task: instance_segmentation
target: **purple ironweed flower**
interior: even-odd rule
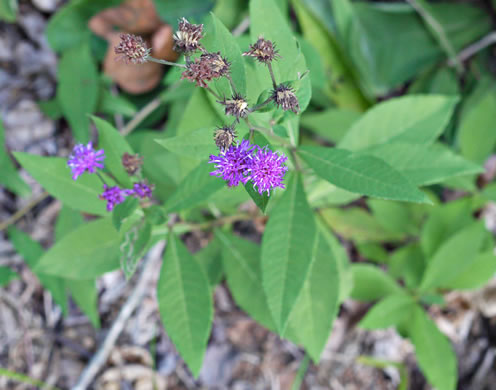
[[[153,189],[153,186],[148,185],[146,182],[141,182],[133,184],[133,189],[129,190],[126,190],[126,194],[134,196],[136,198],[144,199],[145,198],[151,198]]]
[[[243,140],[239,145],[231,145],[228,149],[223,151],[217,156],[211,154],[209,163],[214,163],[216,170],[210,173],[211,175],[219,177],[227,181],[229,187],[237,186],[240,182],[244,184],[250,179],[249,171],[251,165],[252,155],[255,145],[250,144],[249,140]]]
[[[141,64],[147,62],[151,51],[142,37],[131,34],[120,34],[121,41],[114,49],[115,53],[120,55],[119,59],[123,59],[126,63]]]
[[[82,174],[86,171],[90,173],[95,173],[97,168],[103,169],[104,165],[101,163],[105,157],[104,150],[94,150],[93,147],[92,142],[89,142],[86,146],[82,144],[78,144],[73,148],[73,152],[69,157],[67,164],[71,168],[73,176],[71,177],[75,180]]]
[[[124,202],[129,190],[124,190],[116,186],[110,187],[104,183],[104,192],[100,195],[100,199],[108,201],[106,208],[108,212],[112,211],[115,205],[119,204]]]
[[[288,166],[283,165],[287,158],[284,154],[279,154],[265,147],[258,149],[251,161],[250,172],[250,178],[253,182],[254,188],[257,187],[258,191],[261,196],[265,191],[270,196],[270,190],[277,187],[282,188],[286,188],[282,182],[285,174],[288,169]]]

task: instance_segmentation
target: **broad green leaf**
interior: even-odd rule
[[[378,145],[393,142],[401,142],[421,144],[430,144],[442,134],[450,119],[458,101],[457,97],[437,95],[411,95],[389,100],[378,104],[368,111],[356,121],[338,145],[341,148],[352,150],[362,150]]]
[[[462,156],[478,163],[483,163],[495,148],[496,144],[496,125],[493,114],[496,110],[496,90],[492,79],[484,79],[468,99],[462,112],[460,123],[458,130],[458,141]]]
[[[89,279],[91,280],[73,280],[66,282],[66,286],[75,302],[84,314],[86,314],[95,328],[100,328],[100,319],[98,309],[98,291],[95,280]]]
[[[466,197],[435,207],[432,211],[429,217],[425,223],[422,230],[420,241],[422,249],[426,258],[431,258],[441,245],[445,241],[455,233],[473,222],[472,209],[472,199]]]
[[[104,1],[84,0],[77,0],[68,3],[57,11],[50,19],[45,32],[48,41],[53,50],[58,52],[72,48],[79,45],[88,39],[90,35],[90,31],[88,27],[88,21],[93,15],[106,8],[119,5],[124,0],[108,0]]]
[[[367,204],[371,210],[374,217],[383,228],[388,231],[402,233],[408,235],[416,235],[419,231],[419,224],[414,220],[413,211],[409,206],[411,205],[403,203],[387,201],[378,199],[368,199]]]
[[[372,261],[378,263],[382,263],[384,264],[388,262],[389,256],[388,252],[382,245],[378,243],[369,242],[367,243],[357,243],[356,248],[361,256],[362,257],[369,261]]]
[[[227,282],[237,304],[251,316],[255,320],[267,328],[272,330],[276,329],[268,304],[266,295],[263,288],[260,260],[260,246],[246,240],[237,237],[231,233],[225,233],[216,229],[216,236],[222,246],[222,261],[226,276]]]
[[[5,131],[1,118],[0,121],[0,170],[2,173],[0,176],[0,185],[4,186],[8,189],[22,196],[28,196],[31,192],[30,188],[20,177],[5,148]]]
[[[155,0],[153,1],[160,19],[177,28],[178,19],[185,17],[196,22],[200,20],[214,7],[214,0],[169,0],[167,1]]]
[[[401,294],[403,290],[391,277],[378,267],[373,265],[360,263],[355,263],[350,266],[353,274],[353,289],[351,293],[351,298],[360,301],[371,301],[385,297],[394,294]]]
[[[307,202],[300,176],[296,176],[292,180],[278,202],[273,208],[263,236],[261,261],[263,285],[274,321],[280,334],[284,334],[292,310],[299,296],[302,289],[311,265],[311,256],[316,228],[311,209]]]
[[[466,268],[463,273],[461,273],[454,278],[444,283],[443,285],[448,288],[457,289],[474,289],[483,287],[491,278],[493,278],[496,272],[496,256],[493,249],[486,252],[478,254],[470,263]]]
[[[253,43],[261,36],[274,42],[281,56],[281,61],[273,62],[274,73],[277,83],[296,80],[307,71],[305,59],[299,48],[291,30],[288,24],[287,18],[282,14],[280,9],[273,0],[250,0],[250,36]],[[301,110],[304,111],[308,104],[311,92],[311,82],[309,77],[305,77],[301,82],[300,89],[310,91],[310,93],[304,101],[299,101]],[[271,85],[270,77],[267,71],[263,69],[265,77],[259,79],[263,80],[264,89]],[[298,134],[295,132],[294,139],[298,140]],[[264,90],[259,90],[254,99]],[[260,68],[264,65],[258,64],[255,65]]]
[[[120,265],[128,281],[134,273],[150,242],[151,238],[151,225],[140,220],[127,229],[119,246],[120,252]]]
[[[210,175],[214,166],[203,160],[193,171],[191,171],[179,185],[177,189],[167,200],[165,204],[165,208],[167,212],[179,211],[185,209],[195,206],[204,202],[213,194],[225,186],[225,181],[221,179]]]
[[[270,197],[265,191],[262,195],[260,194],[259,194],[258,190],[254,188],[253,184],[249,181],[244,186],[247,192],[258,208],[263,212],[264,214],[270,199]]]
[[[425,266],[425,260],[420,245],[416,242],[415,242],[398,249],[390,255],[388,263],[388,269],[390,274],[397,279],[403,279],[407,287],[413,289],[418,287],[421,281]]]
[[[54,234],[55,238],[55,241],[59,241],[67,234],[83,224],[84,224],[84,219],[80,212],[74,210],[64,205],[60,211],[57,217]]]
[[[412,320],[408,323],[408,334],[414,345],[418,363],[424,374],[432,386],[438,390],[455,390],[457,381],[457,367],[456,356],[450,343],[446,336],[442,334],[436,325],[427,315],[421,307],[418,306],[414,308]]]
[[[114,207],[112,214],[112,218],[113,224],[116,230],[119,231],[121,227],[123,221],[127,218],[132,215],[139,205],[139,200],[134,197],[127,197],[124,202],[119,204]]]
[[[314,239],[312,251],[310,255],[312,264],[300,295],[291,314],[288,329],[288,334],[295,334],[297,343],[302,344],[315,363],[319,362],[321,354],[326,344],[338,311],[340,291],[337,260],[333,249],[321,233],[316,233]]]
[[[482,173],[484,168],[455,154],[448,148],[440,144],[427,145],[407,143],[399,143],[395,142],[379,145],[366,150],[365,153],[380,158],[405,176],[409,181],[418,186],[429,185],[441,182],[447,179],[459,176]]]
[[[169,151],[180,156],[185,156],[197,159],[200,161],[205,160],[209,155],[218,153],[218,150],[215,144],[213,134],[214,130],[213,126],[208,128],[202,128],[189,133],[172,137],[155,139],[155,141]]]
[[[35,272],[39,272],[64,277],[70,279],[91,279],[113,270],[119,268],[119,235],[113,226],[111,218],[101,218],[82,225],[64,236],[61,240],[57,242],[44,254],[36,265]]]
[[[0,287],[4,287],[5,286],[11,281],[19,278],[19,275],[14,271],[10,268],[5,266],[0,266]]]
[[[301,118],[301,125],[315,133],[328,141],[335,143],[339,142],[345,135],[351,127],[360,117],[360,113],[351,110],[331,108],[327,110],[318,112],[308,112],[303,114]]]
[[[392,232],[387,230],[370,214],[364,210],[359,208],[349,208],[345,209],[333,208],[319,209],[319,213],[327,225],[334,231],[345,238],[353,241],[357,243],[378,242],[390,242],[399,241],[405,238],[405,234],[398,232]]]
[[[350,192],[391,200],[397,200],[421,203],[430,203],[426,195],[409,182],[406,178],[386,163],[376,157],[361,155],[341,149],[311,146],[303,146],[298,149],[298,153],[314,170],[317,175],[337,186]]]
[[[315,176],[311,176],[305,179],[305,184],[308,200],[312,208],[318,208],[341,205],[347,204],[361,197],[360,195],[349,192],[333,185],[325,180]]]
[[[29,268],[38,278],[43,287],[47,289],[51,293],[54,300],[61,307],[65,316],[68,312],[67,299],[67,295],[65,289],[65,284],[62,278],[52,276],[38,270],[37,267],[44,252],[43,248],[38,242],[33,240],[30,236],[14,227],[10,227],[8,230],[9,239],[16,250],[23,258]]]
[[[106,114],[111,115],[120,114],[126,117],[131,117],[135,115],[137,111],[137,107],[122,95],[116,95],[112,94],[108,88],[102,88],[100,92],[100,100],[98,106],[98,111]]]
[[[58,69],[57,73],[58,77],[57,99],[70,125],[72,133],[78,142],[85,143],[89,141],[89,124],[88,115],[93,113],[97,107],[99,89],[97,69],[92,57],[88,43],[84,43],[65,50],[58,65]]]
[[[97,128],[99,136],[98,148],[105,150],[105,157],[104,162],[105,170],[109,171],[121,185],[128,188],[132,188],[132,182],[128,174],[122,164],[122,157],[124,153],[135,154],[123,136],[109,123],[97,117],[91,117]]]
[[[446,241],[442,245],[428,262],[420,287],[420,290],[424,292],[436,287],[443,286],[451,280],[464,273],[475,259],[482,245],[485,234],[485,228],[481,222],[476,222],[463,229]]]
[[[389,295],[382,299],[369,310],[364,318],[360,321],[359,326],[365,329],[371,330],[376,329],[386,328],[400,324],[410,315],[415,307],[414,301],[412,297],[404,294],[395,294],[393,295]]]
[[[2,20],[9,23],[12,23],[16,21],[18,9],[18,0],[0,0],[0,20]]]
[[[199,375],[211,328],[213,315],[213,304],[209,282],[204,270],[177,237],[171,232],[160,273],[157,289],[157,293],[160,315],[164,326],[169,336],[195,377]]]
[[[206,247],[202,249],[198,252],[193,255],[197,260],[204,268],[209,280],[210,284],[214,289],[223,277],[224,273],[222,262],[222,249],[220,241],[216,236]]]
[[[25,170],[43,186],[45,190],[68,206],[72,208],[92,214],[101,215],[107,215],[104,201],[99,199],[103,186],[98,177],[89,173],[85,173],[75,181],[72,178],[71,170],[67,165],[67,159],[56,157],[45,157],[18,152],[13,154]]]

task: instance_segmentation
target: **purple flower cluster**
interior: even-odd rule
[[[97,168],[101,169],[105,166],[101,163],[105,159],[104,150],[94,150],[93,147],[92,142],[89,142],[86,146],[82,144],[79,144],[74,147],[73,152],[69,158],[67,164],[71,168],[73,177],[72,175],[73,180],[75,180],[86,171],[90,173],[95,173]]]
[[[103,161],[105,157],[104,150],[94,150],[91,141],[87,145],[78,144],[74,148],[72,153],[67,162],[72,171],[72,178],[75,180],[86,171],[89,173],[97,173],[97,169],[104,169]],[[140,199],[151,198],[153,187],[144,182],[139,182],[134,184],[132,189],[122,189],[118,186],[111,187],[104,183],[103,192],[100,196],[101,199],[107,201],[107,210],[112,211],[116,205],[124,202],[127,196],[133,196]]]
[[[240,182],[244,184],[251,180],[255,189],[262,195],[265,191],[269,196],[271,190],[277,187],[284,188],[283,179],[288,167],[283,164],[287,161],[287,157],[272,151],[266,147],[260,147],[256,145],[252,145],[249,141],[244,140],[239,144],[230,146],[227,150],[221,151],[219,155],[211,155],[208,163],[214,163],[216,170],[209,174],[226,180],[229,186],[237,186]]]

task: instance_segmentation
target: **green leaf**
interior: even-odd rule
[[[425,259],[419,244],[417,243],[411,243],[411,244],[404,246],[397,250],[390,256],[388,264],[389,266],[389,271],[392,276],[399,279],[403,279],[407,287],[413,289],[418,287],[422,278],[425,266]]]
[[[401,142],[421,144],[429,144],[436,140],[442,133],[447,125],[449,120],[458,101],[457,97],[437,95],[411,95],[385,101],[376,105],[368,111],[357,121],[353,125],[338,145],[341,148],[352,150],[362,150],[377,145],[393,142]]]
[[[9,23],[12,23],[16,21],[18,9],[18,0],[0,0],[0,20],[2,20]]]
[[[213,304],[208,279],[203,269],[176,236],[171,233],[169,237],[168,246],[165,253],[157,288],[157,294],[161,319],[169,336],[195,377],[197,377],[200,371],[212,323],[213,311]]]
[[[66,285],[72,296],[72,297],[84,314],[86,314],[95,328],[100,328],[100,321],[98,309],[98,290],[96,285],[96,281],[91,279],[92,280],[75,280],[67,281]]]
[[[0,266],[0,287],[4,287],[5,286],[11,281],[19,278],[19,275],[14,271],[8,267],[4,266]]]
[[[225,182],[222,179],[209,175],[213,168],[213,166],[208,164],[206,161],[202,161],[193,171],[191,171],[179,185],[177,189],[167,200],[165,204],[165,208],[168,213],[171,212],[183,210],[195,206],[204,202],[213,194],[225,186]]]
[[[492,79],[483,79],[478,86],[467,100],[461,115],[460,123],[458,131],[458,141],[462,155],[467,158],[478,163],[483,163],[495,148],[496,144],[496,125],[493,114],[496,110],[496,90]]]
[[[0,120],[0,170],[2,173],[0,176],[0,185],[2,185],[6,188],[22,196],[28,196],[31,192],[30,187],[22,180],[10,158],[5,148],[5,131],[1,118]]]
[[[338,311],[340,290],[339,276],[336,255],[328,242],[321,233],[317,233],[314,238],[313,249],[310,255],[312,264],[303,288],[291,314],[288,329],[288,334],[295,334],[297,342],[303,345],[314,362],[319,362],[321,354],[326,344]]]
[[[97,69],[92,57],[88,43],[84,43],[66,50],[63,54],[58,65],[58,79],[57,98],[62,110],[70,125],[73,135],[78,142],[85,143],[89,142],[89,126],[88,115],[93,113],[97,107],[99,89]]]
[[[122,164],[122,157],[124,153],[135,154],[123,136],[109,123],[97,117],[92,116],[92,119],[98,129],[99,139],[98,147],[105,151],[105,158],[104,162],[105,170],[108,170],[117,180],[122,186],[129,188],[133,185],[128,174]]]
[[[424,292],[440,286],[445,286],[446,283],[460,275],[462,275],[475,259],[482,245],[485,234],[485,228],[481,222],[475,222],[465,228],[449,239],[437,250],[432,259],[429,260],[419,289]]]
[[[414,300],[410,296],[403,294],[395,294],[393,295],[388,295],[382,299],[369,310],[365,317],[360,321],[359,326],[365,329],[371,330],[376,329],[386,328],[400,324],[405,320],[415,307]]]
[[[112,213],[112,221],[115,228],[118,232],[120,230],[122,222],[127,218],[132,215],[139,205],[139,199],[132,197],[127,197],[123,203],[116,205]]]
[[[124,236],[119,246],[120,252],[120,265],[128,281],[134,273],[140,260],[143,256],[151,239],[151,225],[141,220],[139,220],[130,227],[124,234]]]
[[[102,184],[97,176],[86,173],[81,176],[75,181],[72,178],[71,171],[65,158],[53,157],[43,157],[15,151],[14,156],[28,173],[43,186],[45,190],[68,206],[74,209],[97,215],[106,215],[105,202],[98,198],[102,191]]]
[[[109,115],[120,114],[126,117],[131,117],[135,115],[137,111],[136,106],[123,96],[121,95],[116,95],[112,94],[108,88],[104,87],[105,88],[101,88],[100,95],[100,99],[98,107],[98,111]]]
[[[353,289],[351,293],[351,298],[360,301],[371,301],[385,297],[392,294],[401,294],[403,290],[390,276],[376,266],[368,264],[358,264],[356,263],[351,265],[351,269],[353,274]]]
[[[74,210],[64,205],[61,210],[60,210],[56,220],[54,236],[55,236],[55,241],[59,241],[68,233],[72,231],[83,224],[84,224],[84,219],[80,212]]]
[[[28,266],[35,274],[38,278],[43,287],[47,289],[51,293],[54,300],[61,307],[65,316],[68,312],[67,297],[64,280],[58,277],[52,276],[38,270],[37,267],[44,252],[43,248],[38,242],[33,240],[29,235],[11,226],[8,230],[8,235],[11,242],[17,252],[21,255]]]
[[[425,203],[430,202],[426,195],[410,183],[407,179],[386,163],[375,157],[356,154],[346,150],[331,148],[311,146],[302,146],[297,150],[303,159],[312,167],[317,175],[337,186],[350,192],[386,199]]]
[[[455,154],[448,148],[440,144],[427,145],[407,143],[395,143],[397,142],[379,145],[366,150],[365,153],[380,158],[405,176],[409,181],[418,186],[429,185],[441,182],[447,179],[459,176],[482,173],[484,168]]]
[[[224,271],[222,263],[222,250],[221,246],[220,241],[216,236],[206,247],[202,249],[194,255],[197,260],[204,268],[209,280],[211,287],[215,288],[220,282],[223,277]]]
[[[218,150],[213,139],[213,134],[214,128],[210,127],[208,128],[202,128],[189,133],[172,137],[156,139],[155,142],[171,152],[181,156],[185,156],[197,159],[200,161],[203,160],[212,154],[217,154]]]
[[[496,272],[496,256],[493,250],[492,250],[478,254],[465,269],[463,273],[461,273],[454,278],[444,283],[443,285],[448,288],[457,289],[474,289],[483,287],[494,275]]]
[[[207,14],[214,6],[214,0],[169,0],[167,1],[155,0],[153,1],[160,19],[176,27],[179,19],[183,17],[190,18],[194,21],[201,20],[203,16]]]
[[[310,268],[316,227],[311,210],[307,202],[300,176],[293,178],[277,204],[273,208],[263,236],[261,262],[264,289],[268,299],[268,303],[276,326],[280,334],[284,334],[292,310],[302,289]]]
[[[331,208],[319,210],[319,213],[328,226],[337,233],[347,239],[355,241],[356,243],[379,242],[392,242],[402,240],[406,236],[401,232],[392,232],[387,230],[378,222],[376,218],[364,210],[359,208],[349,208],[345,209]]]
[[[424,374],[432,386],[439,390],[452,390],[456,389],[457,377],[457,367],[456,356],[450,343],[444,334],[441,333],[435,323],[429,318],[421,307],[417,306],[414,310],[412,319],[409,323],[408,330],[409,336],[414,346],[418,363]]]
[[[276,329],[268,304],[267,297],[263,287],[260,260],[260,247],[252,242],[239,238],[233,234],[216,230],[215,234],[222,246],[222,257],[223,267],[226,273],[227,282],[237,304],[251,316],[255,320],[270,330]]]
[[[93,15],[106,8],[119,5],[124,0],[108,0],[104,1],[84,0],[77,0],[68,3],[57,11],[49,20],[45,33],[48,41],[53,50],[58,52],[72,48],[79,45],[88,39],[90,35],[90,31],[88,27],[88,21]]]
[[[55,243],[40,259],[35,268],[35,272],[42,272],[47,274],[60,276],[71,279],[91,279],[113,270],[119,268],[119,235],[113,226],[111,218],[101,218],[82,225],[64,236],[61,240]]]
[[[301,125],[327,140],[334,143],[340,142],[351,127],[360,117],[360,113],[350,110],[332,108],[324,111],[314,112],[307,112],[302,115],[301,120]]]
[[[258,208],[263,212],[264,214],[270,199],[270,196],[265,191],[261,196],[258,191],[259,190],[256,190],[251,182],[249,180],[244,186],[247,192]]]
[[[414,218],[413,211],[408,204],[398,202],[394,202],[376,199],[368,199],[367,204],[371,209],[374,217],[383,228],[388,231],[402,233],[408,235],[416,235],[419,231],[419,227]]]

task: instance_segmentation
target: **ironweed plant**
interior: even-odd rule
[[[214,316],[212,291],[224,277],[236,303],[261,325],[303,347],[313,361],[318,363],[341,304],[347,298],[377,302],[359,324],[366,329],[394,327],[414,344],[419,365],[432,385],[441,390],[455,389],[457,381],[456,356],[451,345],[426,312],[429,305],[442,303],[445,290],[481,287],[495,271],[494,241],[482,222],[474,217],[495,191],[482,191],[441,206],[437,184],[459,177],[483,173],[480,164],[457,155],[439,141],[460,99],[456,95],[412,94],[378,103],[368,110],[372,95],[378,94],[389,81],[361,66],[363,45],[357,45],[350,58],[363,82],[360,94],[349,88],[350,73],[337,78],[331,73],[325,85],[318,85],[318,73],[312,73],[320,59],[301,37],[296,38],[274,0],[250,0],[250,36],[235,37],[213,13],[203,24],[194,24],[182,17],[174,36],[174,50],[182,55],[177,63],[155,58],[143,37],[124,33],[114,52],[130,67],[152,62],[172,67],[165,77],[166,90],[152,107],[168,104],[171,113],[164,136],[156,131],[133,132],[130,126],[119,132],[112,123],[95,116],[91,118],[98,132],[98,142],[90,140],[87,130],[75,132],[77,143],[68,159],[14,153],[18,161],[49,193],[64,205],[57,224],[55,245],[39,256],[34,269],[40,275],[86,283],[95,303],[95,278],[120,267],[131,278],[147,251],[159,241],[168,240],[156,293],[164,327],[193,375],[199,375]],[[304,116],[315,89],[348,108],[365,111],[361,116],[350,111],[340,117],[347,131],[326,132],[336,124],[327,120],[318,132],[324,139],[300,135],[302,113],[307,128],[312,128],[320,113]],[[234,223],[251,219],[265,224],[260,246],[238,236],[231,229]],[[211,243],[193,256],[178,236],[199,229],[211,232]],[[300,1],[292,2],[304,36],[315,33],[316,21]],[[386,267],[360,262],[350,263],[341,240],[353,241],[356,254]],[[58,294],[51,280],[43,279],[59,304],[66,310],[66,296]],[[28,239],[12,228],[10,238],[19,249]],[[352,3],[335,1],[335,15],[344,16]],[[83,302],[82,308],[98,326],[98,312]],[[355,33],[338,19],[343,41]],[[385,252],[383,242],[392,243],[393,253]],[[80,212],[95,217],[84,222]],[[359,207],[337,208],[352,202]]]

